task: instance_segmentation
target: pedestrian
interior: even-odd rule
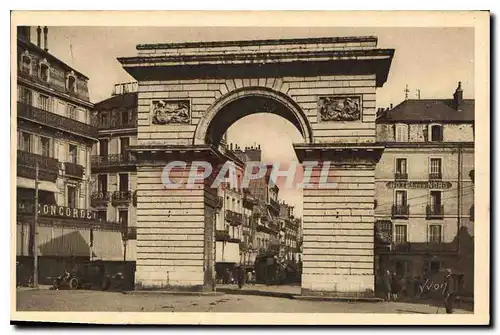
[[[400,281],[399,281],[395,272],[393,272],[391,276],[391,290],[393,299],[395,302],[398,298],[398,295],[401,290],[401,288]]]
[[[253,281],[252,275],[252,271],[248,270],[247,275],[247,281],[248,283],[252,283]]]
[[[454,285],[454,281],[452,276],[452,272],[450,269],[446,269],[445,271],[444,288],[443,292],[444,298],[444,303],[447,315],[448,314],[452,314],[453,312],[453,302],[455,291]]]
[[[244,281],[244,273],[243,269],[239,266],[237,266],[236,271],[236,278],[238,286],[241,289],[243,287]]]
[[[392,292],[391,291],[391,274],[389,270],[387,270],[384,272],[383,279],[383,286],[384,292],[386,299],[386,301],[390,301]]]

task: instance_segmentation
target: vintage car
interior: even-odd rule
[[[104,264],[98,261],[91,261],[86,263],[76,266],[74,270],[70,272],[66,271],[60,276],[55,279],[53,283],[53,289],[92,289],[107,290],[111,287],[115,288],[119,288],[124,279],[123,273],[119,272],[112,274],[107,273]]]

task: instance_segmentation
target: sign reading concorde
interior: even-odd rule
[[[63,206],[44,204],[39,204],[38,209],[38,215],[46,217],[57,217],[69,219],[88,220],[97,220],[97,212],[90,210],[83,209],[73,208]],[[22,203],[18,203],[18,207],[17,214],[33,214],[33,204],[26,204]]]
[[[389,188],[396,188],[417,189],[448,189],[452,187],[451,182],[435,181],[390,181],[385,184]]]

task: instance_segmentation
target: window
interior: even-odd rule
[[[31,134],[27,133],[21,133],[21,136],[20,147],[22,151],[31,152]]]
[[[431,128],[431,141],[443,141],[443,131],[442,126],[438,125],[432,125]]]
[[[50,149],[50,139],[45,137],[41,137],[41,146],[42,156],[50,157],[51,156]]]
[[[69,118],[76,120],[77,118],[77,116],[76,107],[72,105],[68,104],[67,107],[67,114]]]
[[[100,126],[103,127],[109,127],[109,116],[107,112],[100,112]]]
[[[42,63],[40,66],[40,79],[46,82],[50,81],[49,80],[49,66],[46,64]]]
[[[22,55],[21,60],[20,68],[21,72],[23,72],[31,75],[32,67],[32,62],[31,57],[27,54],[27,50],[26,53]]]
[[[76,187],[72,186],[67,186],[67,207],[74,208],[78,207],[77,206],[77,192]]]
[[[129,146],[129,137],[121,137],[120,140],[120,152],[122,155],[126,154],[126,152]]]
[[[396,191],[396,205],[399,206],[406,206],[407,204],[407,194],[406,190],[400,190]]]
[[[440,191],[431,191],[430,194],[430,207],[432,212],[434,213],[438,211],[440,211],[442,204],[442,196],[441,198],[442,192]]]
[[[407,178],[407,159],[405,158],[397,158],[396,161],[396,177],[403,178]]]
[[[407,142],[408,138],[408,126],[403,124],[399,124],[395,126],[395,130],[396,134],[395,136],[396,142]]]
[[[430,264],[430,272],[433,273],[437,273],[439,272],[441,267],[441,263],[438,261],[431,261]]]
[[[407,226],[405,225],[395,225],[395,242],[398,243],[406,243],[407,241]]]
[[[441,158],[431,158],[430,161],[430,176],[428,176],[432,179],[441,179],[442,175],[441,174]]]
[[[39,94],[38,99],[38,107],[41,109],[48,111],[50,111],[50,100],[49,96]]]
[[[78,154],[77,150],[78,150],[77,146],[75,145],[70,144],[69,147],[69,162],[76,164],[78,163],[78,159],[77,158]]]
[[[32,103],[32,91],[29,89],[25,87],[19,86],[18,88],[19,101],[26,104],[31,105]]]
[[[98,175],[98,192],[103,193],[107,192],[108,188],[108,178],[107,174],[102,174]]]
[[[128,210],[119,210],[119,223],[120,223],[122,227],[128,227]]]
[[[429,228],[429,242],[432,243],[441,243],[442,241],[442,226],[440,225],[430,225]]]
[[[104,222],[108,221],[107,220],[107,211],[105,210],[99,210],[97,213],[97,217],[99,221]]]
[[[99,148],[100,156],[107,157],[108,155],[108,140],[106,139],[100,139],[99,142]]]
[[[120,173],[119,176],[119,190],[122,192],[127,192],[129,189],[129,177],[127,173]]]
[[[122,125],[125,125],[129,123],[129,112],[127,110],[123,110],[122,112],[121,110],[121,121]]]
[[[76,79],[73,75],[69,75],[67,81],[67,90],[70,92],[76,92]]]

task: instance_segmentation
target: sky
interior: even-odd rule
[[[314,27],[300,28],[292,27],[274,28],[254,27],[250,28],[226,27],[195,28],[183,27],[49,27],[48,48],[51,53],[90,78],[89,82],[90,98],[93,103],[109,98],[115,83],[134,81],[122,68],[116,57],[133,56],[137,55],[136,44],[199,41],[235,40],[345,36],[378,36],[378,48],[396,49],[387,81],[382,88],[377,89],[377,107],[387,107],[391,104],[396,105],[404,100],[406,84],[410,90],[409,98],[416,98],[418,88],[420,92],[420,98],[451,98],[458,82],[461,80],[465,98],[474,98],[474,30],[470,28],[363,28]],[[264,162],[279,161],[284,162],[297,159],[291,143],[303,142],[301,135],[291,123],[275,115],[256,114],[243,118],[231,126],[228,131],[228,140],[243,147],[259,143],[263,151]],[[279,197],[295,207],[295,213],[300,216],[302,212],[302,192],[298,190],[282,190]],[[36,29],[32,29],[32,41],[36,42]]]

